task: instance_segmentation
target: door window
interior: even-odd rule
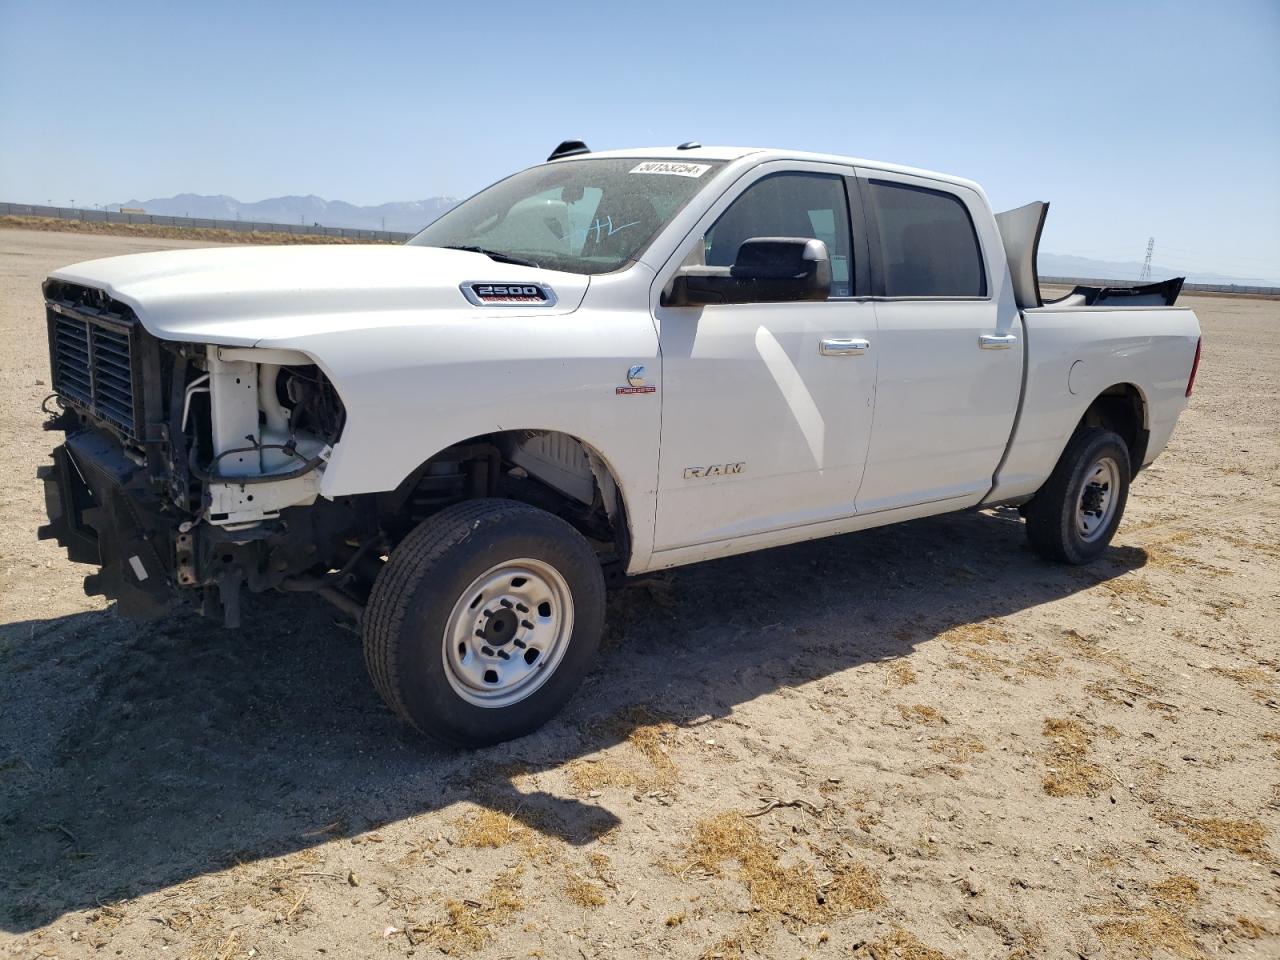
[[[879,229],[885,295],[891,297],[986,297],[986,278],[978,240],[968,210],[958,197],[950,193],[894,182],[870,180],[870,195]]]
[[[831,264],[832,280],[831,297],[846,297],[852,295],[849,215],[843,178],[833,175],[797,172],[770,175],[754,183],[732,203],[706,234],[704,240],[705,263],[710,266],[731,266],[743,241],[756,237],[801,237],[821,240],[826,244]]]

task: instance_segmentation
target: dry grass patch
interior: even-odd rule
[[[492,940],[494,928],[508,924],[524,905],[519,896],[520,877],[523,867],[502,872],[488,888],[489,898],[487,903],[474,900],[448,900],[445,905],[446,918],[423,924],[417,924],[407,928],[411,942],[437,947],[443,953],[452,954],[478,950]]]
[[[872,960],[951,960],[950,956],[921,942],[915,935],[900,927],[895,927],[891,933],[874,941],[859,945],[851,955]]]
[[[1234,917],[1234,922],[1240,933],[1246,939],[1255,940],[1271,933],[1266,927],[1251,919],[1242,915],[1238,915]]]
[[[903,719],[925,725],[934,726],[948,725],[949,721],[940,711],[933,707],[925,704],[906,705],[898,704],[897,709]]]
[[[993,655],[981,647],[963,647],[956,650],[963,660],[951,659],[946,664],[950,669],[966,670],[977,679],[983,679],[982,674],[991,674],[999,676],[1003,679],[1012,679],[1011,670],[1013,664],[1010,660]]]
[[[550,863],[556,858],[555,851],[546,839],[507,812],[490,809],[482,809],[455,820],[457,835],[456,841],[459,846],[480,849],[495,849],[514,844],[518,846],[526,859],[539,863]]]
[[[1116,547],[1117,558],[1123,558],[1127,554],[1152,570],[1165,570],[1171,573],[1184,573],[1190,571],[1196,571],[1212,577],[1226,576],[1230,572],[1172,550],[1172,544],[1184,544],[1197,538],[1199,531],[1193,530],[1180,530],[1153,540],[1142,547]]]
[[[894,680],[899,686],[904,686],[916,683],[918,679],[918,674],[909,664],[900,661],[893,664],[891,668],[891,673]]]
[[[1101,912],[1111,918],[1096,926],[1100,940],[1116,955],[1146,959],[1166,954],[1186,958],[1198,958],[1204,955],[1196,943],[1193,930],[1188,918],[1189,912],[1200,900],[1199,886],[1194,880],[1182,875],[1174,875],[1147,888],[1146,903],[1140,906],[1118,905],[1105,909]]]
[[[1175,875],[1151,885],[1150,890],[1152,895],[1158,902],[1185,907],[1193,905],[1199,900],[1199,886],[1197,882],[1184,875]]]
[[[953,762],[966,762],[975,756],[986,752],[986,748],[982,741],[974,735],[966,733],[956,736],[935,738],[929,742],[929,750],[942,755]]]
[[[1219,818],[1199,818],[1175,810],[1162,810],[1155,815],[1163,823],[1174,828],[1200,847],[1223,849],[1258,862],[1270,862],[1274,860],[1265,843],[1269,831],[1260,823]]]
[[[1107,590],[1117,599],[1128,599],[1144,604],[1160,606],[1168,606],[1169,602],[1168,598],[1156,592],[1144,578],[1134,572],[1111,579],[1102,581],[1100,585]]]
[[[567,768],[568,777],[575,790],[583,793],[609,786],[622,786],[642,790],[668,790],[678,782],[679,770],[670,754],[677,728],[673,723],[657,718],[647,712],[631,709],[608,721],[606,727],[617,733],[625,733],[625,743],[640,756],[641,763],[632,762],[629,758],[608,756],[599,760],[575,760]]]
[[[1277,677],[1275,672],[1256,667],[1236,668],[1211,667],[1209,671],[1244,686],[1253,686],[1270,687],[1276,683]]]
[[[1061,635],[1063,641],[1078,658],[1108,667],[1125,678],[1132,689],[1125,692],[1144,697],[1158,692],[1158,688],[1146,681],[1131,661],[1112,648],[1103,646],[1094,639],[1086,637],[1073,629],[1066,629]]]
[[[1020,671],[1029,675],[1044,678],[1051,678],[1056,676],[1060,665],[1062,661],[1061,657],[1047,650],[1038,649],[1029,653],[1019,660],[1014,662],[1014,667]]]
[[[1273,557],[1280,557],[1280,545],[1274,542],[1263,541],[1236,534],[1219,532],[1216,536],[1232,545],[1248,551]]]
[[[235,932],[213,941],[197,944],[190,956],[190,960],[228,960],[232,957],[239,955],[242,948],[239,938]]]
[[[756,923],[752,932],[724,936],[700,955],[700,960],[744,960],[761,956],[757,948],[763,932]]]
[[[991,652],[993,646],[1013,643],[1013,636],[993,619],[976,623],[960,624],[943,632],[939,637],[950,650],[968,662],[953,661],[947,665],[957,669],[968,667],[973,670],[1001,675],[1009,679],[1008,672],[1019,665],[1010,660]]]
[[[230,930],[258,922],[295,928],[314,914],[310,902],[313,892],[302,872],[317,866],[320,858],[315,850],[307,850],[282,860],[250,865],[241,864],[223,874],[227,883],[212,895],[200,893],[201,886],[192,880],[180,885],[165,898],[165,907],[151,918],[169,932],[187,940],[190,960],[225,960],[233,956],[243,956],[249,948],[241,934]],[[110,905],[96,910],[91,919],[96,928],[113,932],[125,914],[116,905]],[[106,941],[91,940],[92,945],[100,949]]]
[[[819,882],[809,864],[782,865],[774,848],[764,841],[757,827],[739,813],[730,812],[699,821],[695,828],[694,838],[686,854],[686,868],[701,870],[712,875],[722,875],[722,865],[729,861],[737,862],[739,878],[746,886],[754,908],[760,915],[781,917],[787,922],[813,923],[876,907],[884,903],[876,877],[864,865],[841,862],[824,862],[831,879]]]
[[[566,869],[565,873],[564,888],[566,897],[572,902],[584,908],[593,908],[601,906],[607,901],[603,890],[600,886],[578,873],[570,869]]]
[[[1278,745],[1271,755],[1273,759],[1280,761],[1280,733],[1268,731],[1261,734],[1260,739]]]
[[[1159,569],[1165,569],[1176,574],[1183,574],[1190,571],[1195,572],[1204,577],[1213,579],[1226,577],[1232,574],[1230,570],[1194,558],[1181,555],[1157,547],[1153,551],[1149,551],[1149,565]]]
[[[945,631],[938,638],[950,645],[988,645],[994,643],[1008,643],[1012,639],[1010,635],[997,621],[989,620],[976,623],[959,624]]]
[[[588,854],[587,858],[592,874],[610,886],[615,886],[609,874],[613,864],[608,856],[599,852],[593,852]]]
[[[527,828],[508,813],[487,809],[486,808],[457,820],[458,832],[457,842],[462,846],[477,848],[499,848],[515,841],[523,839],[529,832]]]
[[[1110,782],[1099,768],[1086,760],[1092,741],[1091,733],[1081,721],[1074,719],[1045,718],[1042,734],[1052,742],[1048,752],[1049,768],[1042,782],[1044,791],[1049,795],[1057,797],[1080,796],[1095,796]]]

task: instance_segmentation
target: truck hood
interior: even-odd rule
[[[425,311],[448,311],[460,321],[486,316],[551,315],[570,313],[580,305],[589,283],[588,276],[500,263],[482,254],[420,246],[362,245],[302,245],[207,248],[128,255],[84,262],[56,270],[51,277],[101,290],[131,307],[146,330],[161,339],[241,346],[354,327],[423,322]],[[460,284],[474,282],[499,284],[540,283],[552,287],[557,301],[552,307],[532,304],[473,306],[462,293]]]

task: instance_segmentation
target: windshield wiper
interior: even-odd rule
[[[441,248],[483,254],[498,262],[537,268],[541,265],[535,261],[516,257],[500,252],[473,245],[448,245]]]

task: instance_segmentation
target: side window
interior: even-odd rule
[[[852,295],[849,215],[843,180],[840,176],[808,173],[783,173],[768,176],[754,183],[732,203],[705,235],[705,263],[710,266],[732,266],[741,242],[754,237],[804,237],[822,240],[826,244],[831,261],[832,279],[831,297]]]
[[[980,297],[986,295],[986,281],[979,243],[967,208],[957,197],[949,193],[910,185],[873,179],[869,181],[871,200],[879,228],[885,296],[894,297]]]

